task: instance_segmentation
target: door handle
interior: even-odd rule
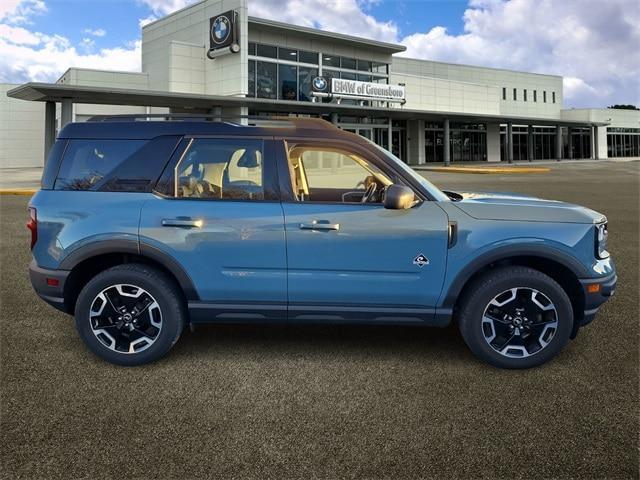
[[[161,223],[163,227],[171,227],[192,228],[201,228],[203,224],[203,220],[196,220],[188,218],[175,218],[173,219],[163,219]]]
[[[310,223],[300,223],[300,229],[307,230],[315,230],[334,231],[338,231],[340,227],[339,223],[333,224],[323,220],[319,221],[314,220]]]

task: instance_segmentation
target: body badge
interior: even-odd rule
[[[418,266],[422,268],[425,265],[429,265],[429,260],[424,254],[420,254],[414,258],[413,263],[413,264]]]

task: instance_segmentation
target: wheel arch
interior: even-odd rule
[[[140,263],[152,266],[163,272],[179,286],[185,301],[196,301],[200,299],[191,278],[177,261],[164,252],[153,246],[140,244],[132,240],[106,240],[82,247],[71,254],[62,261],[59,268],[70,272],[64,286],[64,298],[65,310],[69,313],[73,313],[78,295],[83,286],[92,278],[99,273],[113,266],[130,263]]]
[[[488,271],[494,268],[508,265],[529,267],[547,275],[557,282],[565,291],[571,300],[574,318],[574,322],[571,337],[574,338],[584,315],[585,293],[578,279],[588,276],[586,268],[575,259],[566,254],[547,248],[506,248],[496,252],[491,252],[478,258],[468,265],[459,273],[451,284],[444,297],[443,308],[450,309],[454,315],[465,291],[474,281]]]

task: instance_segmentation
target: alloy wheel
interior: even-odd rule
[[[493,298],[486,307],[482,319],[482,331],[485,341],[497,352],[506,357],[513,358],[525,358],[540,352],[551,342],[558,328],[558,314],[555,306],[548,296],[535,289],[527,287],[517,287],[504,291]]]
[[[157,339],[162,328],[162,313],[159,305],[150,293],[138,286],[127,284],[116,284],[108,287],[101,291],[94,299],[91,305],[89,316],[91,329],[96,338],[106,347],[115,352],[126,354],[139,353],[149,348]]]

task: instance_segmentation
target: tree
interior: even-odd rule
[[[628,104],[618,104],[607,107],[610,109],[632,110],[640,110],[640,108],[636,107],[636,106]]]

